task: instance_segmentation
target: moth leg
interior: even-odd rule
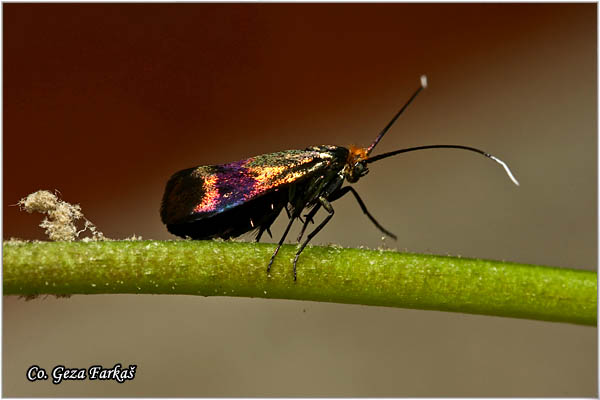
[[[256,238],[255,241],[257,243],[259,242],[264,231],[265,230],[261,228],[258,233]]]
[[[289,222],[285,230],[283,235],[280,240],[277,247],[274,252],[271,258],[267,268],[267,273],[269,273],[273,262],[275,258],[275,257],[279,251],[281,246],[283,243],[288,233],[295,218],[291,217]]]
[[[286,204],[285,208],[288,218],[291,219],[292,217],[292,216]],[[298,215],[294,218],[298,218],[302,223],[304,223],[304,219],[303,221],[300,215]]]
[[[374,217],[370,214],[361,198],[354,188],[350,186],[346,186],[335,192],[330,196],[329,200],[332,201],[336,200],[342,197],[349,192],[353,194],[363,212],[380,231],[386,235],[397,241],[397,236],[389,231],[382,227]]]
[[[270,223],[269,226],[261,226],[258,233],[256,238],[255,241],[256,242],[258,243],[260,240],[262,235],[265,231],[269,234],[270,238],[272,238],[272,234],[270,230]]]
[[[319,200],[321,204],[329,214],[307,237],[296,254],[293,263],[293,269],[294,281],[298,280],[297,279],[296,266],[299,256],[304,249],[312,238],[330,221],[334,214],[334,210],[329,201],[321,196]]]
[[[321,204],[317,204],[309,213],[305,214],[306,221],[302,221],[303,225],[300,233],[298,237],[297,241],[300,242],[302,238],[309,223],[310,222],[314,223],[313,218],[321,207]]]
[[[309,218],[310,215],[311,215],[310,212],[309,214],[305,214],[304,217],[309,219],[310,222],[314,224],[314,221],[312,217]]]
[[[259,242],[262,236],[265,231],[268,233],[270,238],[273,238],[270,228],[275,221],[278,217],[281,211],[284,206],[279,206],[275,207],[272,203],[271,206],[271,211],[267,215],[267,220],[262,220],[258,228],[258,233],[256,238],[256,242]],[[286,210],[287,212],[287,207]]]
[[[265,227],[267,228],[261,227],[257,235],[255,242],[259,242],[263,233],[266,231],[272,239],[272,234],[270,230],[270,227]]]

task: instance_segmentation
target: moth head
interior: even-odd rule
[[[366,163],[368,156],[368,152],[366,148],[361,148],[353,146],[349,146],[349,152],[345,168],[344,169],[344,174],[347,181],[351,183],[357,182],[360,178],[368,173],[368,169]]]

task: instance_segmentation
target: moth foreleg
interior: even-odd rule
[[[352,193],[357,201],[363,212],[380,231],[386,235],[397,241],[397,236],[389,231],[382,227],[378,222],[370,213],[367,209],[366,206],[358,194],[353,187],[349,186],[345,186],[332,194],[329,198],[330,202],[338,199],[350,192]]]

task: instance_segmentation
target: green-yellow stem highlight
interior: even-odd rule
[[[210,296],[235,296],[292,299],[436,310],[596,325],[597,303],[597,279],[596,272],[474,259],[398,253],[394,251],[385,251],[314,246],[304,251],[298,264],[298,282],[293,281],[291,265],[296,246],[283,246],[268,277],[265,269],[275,246],[271,244],[207,241],[107,241],[103,242],[60,242],[4,242],[4,295],[10,295],[139,293],[148,294],[180,294]]]

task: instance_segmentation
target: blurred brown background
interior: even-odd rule
[[[4,238],[43,239],[39,216],[22,213],[12,205],[25,195],[40,188],[60,190],[65,201],[80,203],[85,213],[108,237],[122,238],[136,233],[146,239],[173,239],[159,221],[158,208],[164,185],[171,173],[190,166],[232,161],[263,153],[318,144],[367,145],[418,85],[419,74],[427,73],[431,84],[380,144],[375,153],[424,144],[463,144],[482,148],[509,162],[522,186],[515,188],[498,165],[473,154],[442,150],[408,154],[373,165],[370,174],[355,186],[371,210],[400,240],[384,244],[402,251],[449,254],[596,270],[597,240],[596,4],[110,4],[4,4]],[[122,295],[40,299],[28,302],[12,297],[4,297],[3,382],[5,396],[593,396],[597,393],[597,332],[595,328],[483,316],[333,304],[252,299]],[[109,368],[116,363],[139,365],[136,379],[121,385],[113,382],[27,383],[24,372],[30,365],[84,367],[99,363]],[[350,197],[336,202],[336,216],[313,243],[378,247],[382,238]],[[272,229],[277,240],[285,223],[283,216]]]

